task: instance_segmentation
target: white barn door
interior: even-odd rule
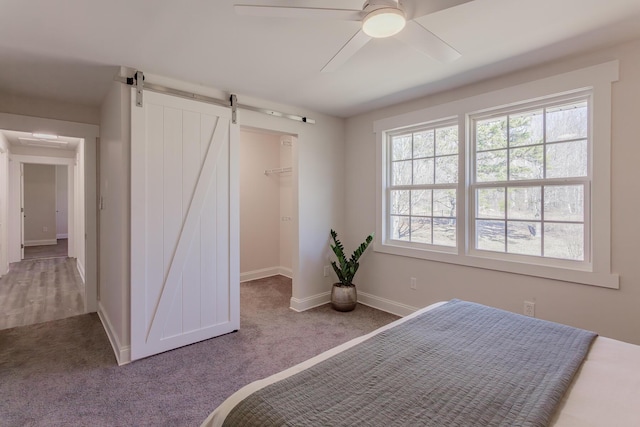
[[[142,108],[135,105],[135,92],[132,88],[131,164],[131,361],[231,332],[239,328],[239,247],[238,126],[230,123],[231,109],[146,91]]]

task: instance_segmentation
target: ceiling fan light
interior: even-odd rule
[[[404,14],[401,10],[393,8],[382,8],[370,12],[364,19],[362,29],[364,33],[374,38],[383,38],[392,36],[398,33],[404,28],[406,21]]]

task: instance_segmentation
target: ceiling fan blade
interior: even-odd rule
[[[301,7],[273,6],[237,4],[234,7],[237,14],[242,15],[269,17],[292,18],[329,19],[340,20],[359,21],[363,18],[363,14],[362,10],[343,9],[315,8]]]
[[[371,37],[367,35],[360,29],[322,69],[321,72],[333,72],[341,66],[369,41],[371,40]]]
[[[399,33],[395,37],[430,57],[441,62],[451,62],[459,58],[461,54],[434,34],[415,21],[408,21],[404,29]]]
[[[471,1],[473,0],[432,0],[428,1],[418,0],[414,0],[414,1],[403,4],[404,9],[407,19],[415,19],[433,13],[460,5]]]

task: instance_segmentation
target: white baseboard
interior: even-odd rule
[[[357,296],[358,302],[364,305],[402,317],[406,316],[418,310],[418,308],[400,303],[363,292],[358,291]]]
[[[77,258],[76,259],[76,264],[79,275],[81,276],[82,282],[86,284],[85,277],[85,269],[83,264],[79,262]]]
[[[278,269],[279,273],[278,274],[286,277],[290,279],[292,279],[293,273],[292,274],[292,269],[290,268],[280,266]]]
[[[1,272],[0,270],[0,278],[7,274],[9,271],[9,263],[7,263],[7,264],[4,268],[3,267]]]
[[[365,292],[357,291],[357,297],[358,303],[399,316],[403,317],[412,313],[418,310],[418,308],[400,303],[373,295]],[[330,302],[331,291],[300,299],[291,297],[290,302],[290,309],[300,312],[325,304]]]
[[[108,316],[104,310],[100,302],[99,301],[98,310],[98,315],[104,328],[113,349],[118,365],[121,366],[131,362],[130,346],[123,346],[121,345]]]
[[[290,309],[295,310],[293,311],[301,312],[330,302],[330,298],[331,292],[329,291],[323,293],[300,299],[292,297],[290,300]]]
[[[292,270],[285,267],[280,266],[276,267],[272,267],[240,273],[240,282],[243,282],[260,279],[277,275],[282,275],[289,278],[292,278]]]
[[[41,240],[25,240],[24,245],[25,247],[32,246],[57,245],[57,239],[43,239]]]
[[[64,234],[57,234],[57,239],[68,239],[68,234],[66,233],[62,233]]]

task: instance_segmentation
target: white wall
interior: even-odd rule
[[[24,164],[24,188],[23,192],[24,200],[24,242],[25,246],[32,246],[56,244],[56,169],[54,165],[32,164]]]
[[[265,175],[264,170],[280,167],[280,139],[279,135],[243,129],[240,133],[239,167],[240,173],[240,266],[241,280],[250,280],[275,274],[280,264],[280,174]]]
[[[640,344],[640,265],[638,261],[640,229],[637,225],[637,213],[640,209],[637,187],[640,173],[636,163],[640,155],[640,143],[636,125],[640,102],[640,40],[482,82],[432,96],[382,109],[348,119],[346,130],[346,184],[346,226],[342,231],[348,247],[352,247],[375,228],[376,172],[375,167],[376,149],[373,128],[374,121],[562,73],[615,59],[620,60],[620,80],[613,84],[612,115],[612,270],[620,275],[620,289],[616,290],[403,257],[369,251],[363,258],[358,276],[359,292],[372,297],[371,301],[409,307],[421,307],[437,301],[458,298],[474,301],[521,313],[524,300],[535,300],[537,317],[593,330],[605,336]],[[409,288],[409,277],[417,277],[418,289],[414,291]]]
[[[284,173],[279,176],[279,200],[280,204],[279,209],[280,220],[279,233],[280,241],[279,264],[283,271],[280,273],[291,277],[292,262],[293,218],[294,213],[293,204],[293,173]],[[297,138],[292,136],[285,135],[280,137],[280,144],[279,148],[280,156],[280,167],[284,168],[292,166],[292,156],[293,144],[297,144]]]
[[[98,107],[67,103],[54,100],[22,96],[14,94],[0,93],[0,112],[26,116],[45,118],[73,122],[98,125],[100,118],[100,113]]]
[[[68,192],[68,167],[63,165],[55,165],[56,191],[56,239],[66,239],[68,236],[68,205],[69,201]]]
[[[0,134],[0,276],[7,274],[9,267],[9,234],[8,230],[9,212],[8,208],[9,200],[9,142],[1,131]]]
[[[102,199],[102,208],[100,212],[100,289],[99,314],[104,324],[119,362],[127,361],[130,341],[130,167],[130,88],[114,81],[102,105],[101,112],[100,143],[100,184],[99,194]]]

